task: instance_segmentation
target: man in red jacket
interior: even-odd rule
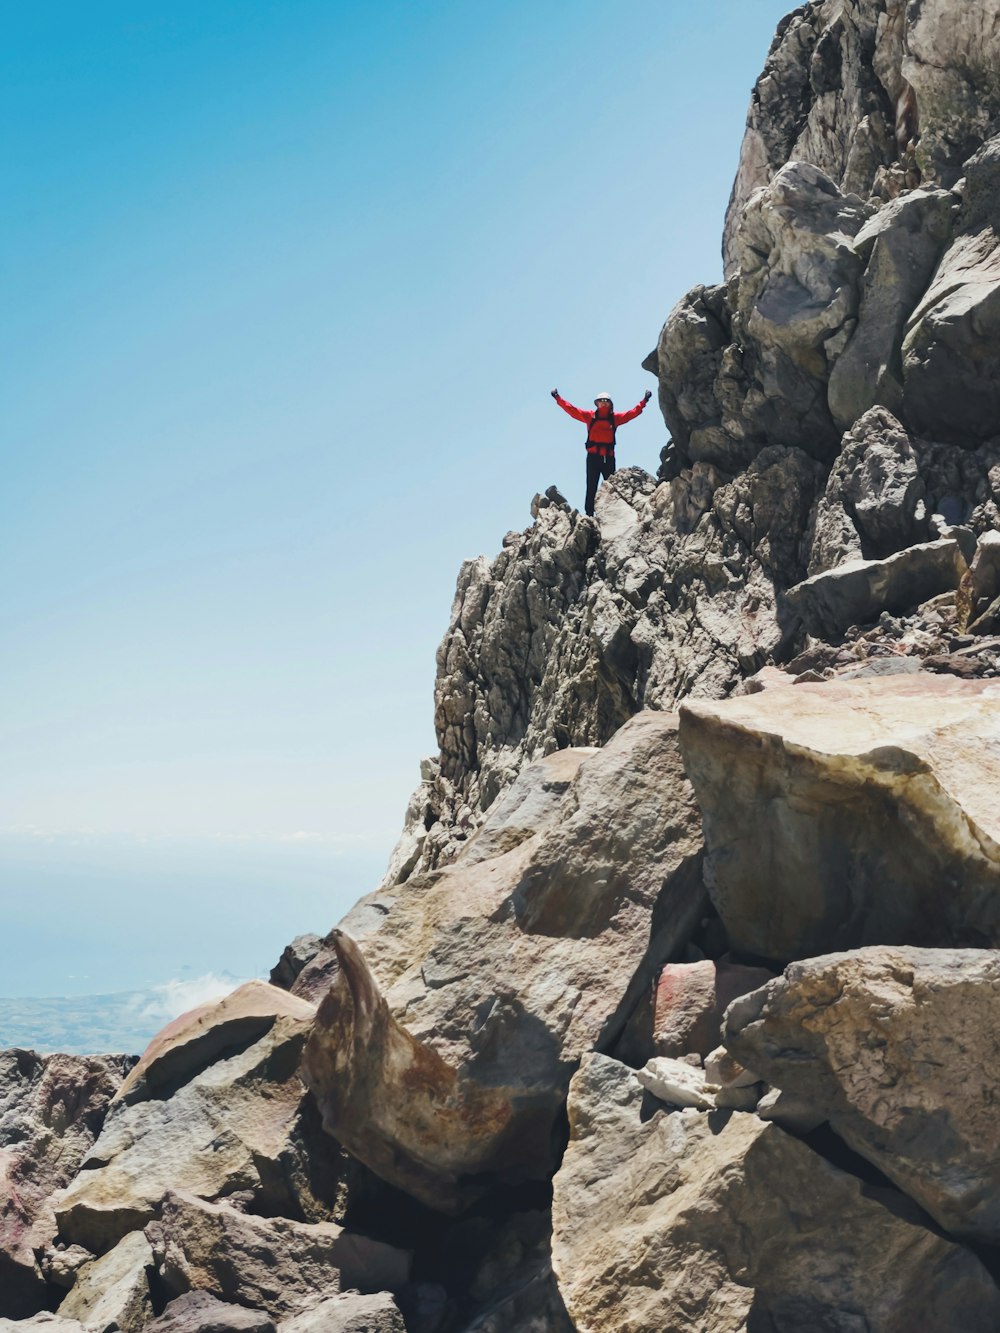
[[[615,413],[610,395],[601,393],[595,400],[595,411],[577,408],[561,397],[555,388],[551,395],[560,407],[576,420],[587,425],[586,449],[587,453],[586,475],[587,483],[585,510],[587,515],[593,516],[596,493],[600,480],[609,478],[616,471],[615,454],[615,436],[617,427],[636,418],[644,409],[652,395],[648,390],[640,403],[627,412]]]

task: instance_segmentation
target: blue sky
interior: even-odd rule
[[[583,478],[580,430],[551,404],[551,387],[584,403],[606,386],[628,407],[654,382],[639,368],[672,304],[694,282],[718,280],[720,234],[750,91],[786,3],[758,0],[505,3],[342,4],[317,0],[96,0],[88,5],[42,1],[8,8],[0,67],[0,174],[2,489],[0,504],[3,652],[0,656],[0,869],[7,895],[26,895],[43,921],[71,899],[82,839],[113,881],[127,852],[135,911],[119,903],[117,930],[138,930],[145,881],[170,873],[144,847],[206,848],[202,889],[220,918],[239,906],[240,858],[255,846],[285,913],[262,913],[260,933],[326,928],[385,863],[422,755],[431,752],[433,664],[461,559],[497,550],[504,532],[528,524],[531,495],[554,482],[579,503]],[[666,433],[654,406],[620,435],[619,461],[654,469]],[[239,974],[253,951],[241,945],[217,965]],[[182,962],[163,945],[165,975]]]

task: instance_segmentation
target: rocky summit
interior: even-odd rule
[[[1000,245],[1000,13],[990,0],[812,0],[782,21],[754,92],[723,238],[725,282],[694,286],[671,311],[647,360],[670,436],[654,473],[628,467],[603,485],[590,519],[549,488],[496,556],[465,563],[438,658],[434,704],[439,752],[424,763],[387,876],[338,923],[319,922],[281,951],[271,976],[172,1022],[138,1059],[0,1053],[0,1328],[128,1333],[274,1333],[994,1333],[1000,1326]]]

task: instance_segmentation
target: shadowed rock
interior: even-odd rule
[[[89,1328],[103,1330],[114,1327],[124,1333],[140,1333],[153,1315],[149,1279],[153,1264],[152,1250],[142,1232],[132,1232],[105,1255],[81,1269],[69,1294],[59,1307],[60,1316],[78,1320]]]
[[[282,1217],[264,1218],[246,1215],[224,1205],[217,1205],[174,1191],[164,1201],[162,1219],[147,1228],[158,1271],[165,1290],[179,1295],[194,1289],[261,1310],[278,1320],[293,1316],[346,1288],[371,1293],[402,1287],[409,1279],[410,1256],[397,1248],[351,1233],[332,1223],[303,1224]]]
[[[275,1324],[264,1312],[224,1302],[206,1291],[192,1291],[170,1301],[161,1315],[147,1325],[149,1333],[275,1333]]]

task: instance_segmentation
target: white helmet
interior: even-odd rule
[[[595,405],[602,400],[613,401],[611,393],[601,392],[594,398]]]

